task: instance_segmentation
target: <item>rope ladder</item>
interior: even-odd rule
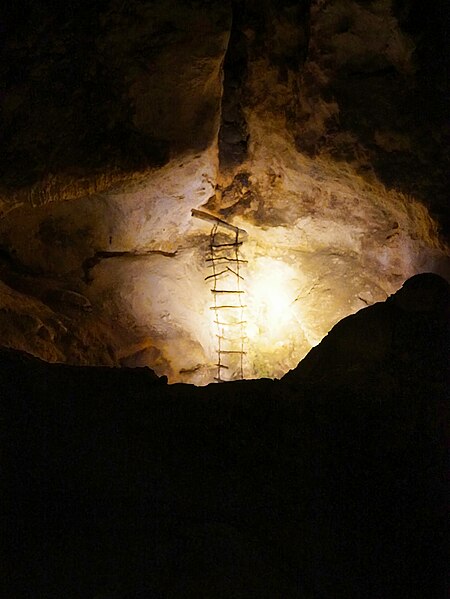
[[[222,382],[244,378],[244,362],[246,338],[245,298],[244,279],[242,272],[247,261],[242,258],[240,251],[246,235],[245,231],[207,213],[193,210],[192,214],[198,218],[212,221],[213,225],[209,237],[209,254],[206,259],[207,266],[211,273],[204,279],[211,285],[212,303],[210,309],[214,314],[214,323],[216,327],[217,344],[216,348],[217,356],[215,381]]]

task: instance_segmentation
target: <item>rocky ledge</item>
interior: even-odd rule
[[[5,499],[2,519],[9,567],[3,596],[78,599],[185,598],[275,598],[416,599],[445,597],[445,455],[448,396],[449,285],[436,275],[420,275],[410,279],[396,295],[341,321],[298,367],[280,380],[241,381],[199,388],[158,379],[150,370],[82,367],[46,363],[10,349],[0,351],[0,385]]]

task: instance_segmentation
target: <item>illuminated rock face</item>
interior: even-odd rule
[[[211,2],[198,7],[175,1],[168,10],[136,5],[127,16],[113,2],[99,14],[98,60],[118,61],[122,84],[131,107],[126,120],[116,110],[114,118],[151,143],[152,151],[140,148],[141,163],[128,163],[108,144],[100,148],[101,165],[95,171],[80,163],[81,175],[64,165],[51,175],[41,172],[33,187],[5,188],[2,198],[4,216],[0,223],[0,244],[4,254],[2,308],[10,318],[4,342],[49,360],[150,367],[170,380],[206,384],[218,376],[218,336],[234,336],[231,325],[217,329],[211,289],[210,234],[213,224],[192,218],[191,210],[198,207],[246,231],[247,235],[240,248],[244,326],[238,333],[245,377],[280,377],[299,362],[341,318],[394,293],[412,274],[429,271],[449,276],[447,250],[426,205],[436,214],[440,213],[442,188],[439,172],[446,158],[430,163],[442,141],[437,110],[430,122],[431,135],[421,147],[424,125],[414,114],[422,86],[414,38],[400,23],[391,1],[364,3],[333,1],[277,7],[269,2],[259,9],[252,1],[236,3],[231,28],[231,5]],[[230,355],[224,357],[221,379],[240,377]],[[403,110],[405,98],[414,104],[412,111]],[[108,150],[115,154],[108,167]]]

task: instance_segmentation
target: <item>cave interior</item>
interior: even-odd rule
[[[0,362],[6,482],[4,529],[7,542],[5,596],[41,599],[229,598],[372,599],[445,597],[445,447],[448,442],[449,257],[450,119],[448,1],[405,0],[100,0],[94,3],[19,0],[0,7]]]

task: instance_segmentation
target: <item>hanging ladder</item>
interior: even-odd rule
[[[246,335],[245,305],[245,291],[243,287],[243,281],[242,270],[247,261],[241,258],[240,250],[246,236],[246,232],[210,214],[193,209],[192,216],[213,222],[209,240],[209,254],[206,259],[207,265],[211,272],[205,279],[211,284],[212,304],[210,308],[214,313],[214,322],[216,326],[217,350],[217,373],[215,380],[221,382],[244,378],[244,363]]]

